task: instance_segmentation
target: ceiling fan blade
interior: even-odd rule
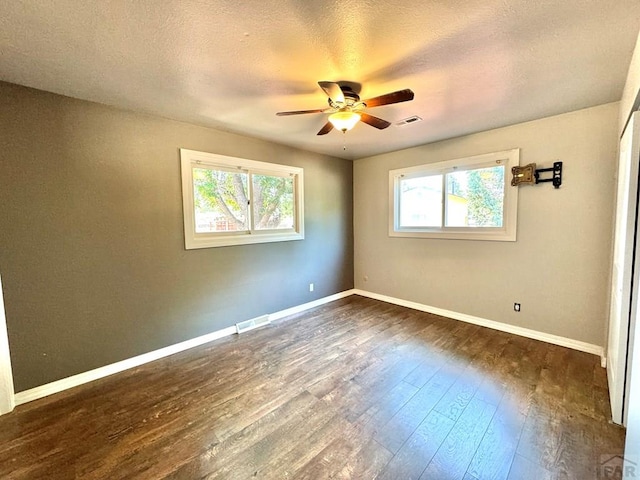
[[[276,115],[279,116],[297,115],[302,114],[318,113],[322,113],[327,109],[316,109],[314,110],[307,110],[293,111],[277,112]]]
[[[403,102],[413,100],[414,94],[412,90],[408,89],[398,91],[394,92],[383,95],[366,100],[364,102],[368,108],[391,104]]]
[[[334,103],[345,103],[345,99],[342,90],[338,84],[334,82],[321,81],[317,83],[320,84],[319,85]]]
[[[321,129],[317,134],[318,135],[325,135],[330,132],[334,128],[331,122],[327,122]]]
[[[390,126],[392,124],[387,121],[377,117],[370,115],[366,113],[360,112],[361,121],[378,129],[384,129]]]

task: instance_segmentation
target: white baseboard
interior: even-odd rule
[[[232,326],[214,332],[137,356],[62,379],[17,393],[14,397],[15,405],[19,405],[45,397],[102,378],[178,353],[233,334],[237,333],[236,326]],[[268,315],[270,320],[276,320],[297,313],[352,295],[355,291],[349,290],[294,307],[273,313]]]
[[[310,302],[273,313],[269,315],[270,320],[276,320],[298,313],[311,309],[324,304],[350,296],[354,294],[355,290],[351,289]]]
[[[269,320],[278,320],[354,294],[462,321],[493,329],[566,347],[600,356],[602,364],[606,365],[603,347],[571,339],[460,313],[358,289],[352,289],[270,314]],[[236,326],[231,326],[202,336],[95,369],[62,379],[15,394],[15,404],[19,405],[42,398],[132,368],[175,354],[236,333]]]
[[[15,407],[15,401],[11,361],[4,306],[3,297],[2,283],[0,278],[0,415],[11,412]]]
[[[511,325],[466,314],[456,312],[393,297],[357,289],[353,289],[355,294],[410,308],[489,328],[549,343],[596,355],[601,357],[601,364],[607,360],[604,360],[604,348],[600,346],[572,339],[525,328]]]
[[[117,373],[157,360],[162,358],[236,333],[236,327],[232,326],[198,337],[124,360],[75,375],[24,391],[15,394],[15,404],[20,405],[38,399]]]

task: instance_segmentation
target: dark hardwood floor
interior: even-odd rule
[[[624,430],[609,423],[608,396],[605,373],[595,356],[356,296],[352,296],[239,336],[233,336],[22,406],[0,418],[0,479],[325,479],[387,479],[542,480],[560,478],[585,480],[598,478],[599,463],[623,452]]]

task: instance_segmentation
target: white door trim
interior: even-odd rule
[[[616,423],[624,425],[626,420],[625,393],[628,336],[631,318],[636,315],[638,296],[640,294],[639,283],[640,252],[634,256],[638,231],[636,226],[638,206],[637,202],[640,148],[640,117],[636,111],[631,118],[620,141],[620,145],[614,240],[614,249],[612,263],[612,278],[607,349],[607,373],[612,413],[612,420]]]
[[[10,412],[15,408],[15,398],[10,356],[4,304],[3,299],[1,276],[0,279],[0,415]]]

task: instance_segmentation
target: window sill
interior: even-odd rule
[[[412,238],[467,240],[495,241],[516,242],[516,232],[507,232],[503,230],[497,231],[477,231],[471,232],[449,231],[437,231],[432,232],[418,231],[413,231],[408,229],[399,231],[395,230],[389,230],[389,237]]]
[[[185,240],[185,245],[186,249],[194,249],[218,247],[252,244],[278,242],[300,240],[304,240],[304,234],[297,232],[288,233],[280,232],[282,233],[264,234],[249,234],[251,233],[223,235],[218,234],[214,237],[203,234],[196,235],[190,239],[188,236]]]

